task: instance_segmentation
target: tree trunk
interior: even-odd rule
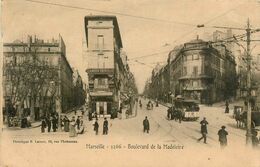
[[[35,119],[35,97],[32,97],[31,102],[30,113],[30,117],[31,121],[34,121]]]

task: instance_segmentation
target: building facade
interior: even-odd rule
[[[5,101],[9,101],[16,110],[16,115],[22,116],[29,112],[32,117],[30,119],[39,119],[41,115],[43,115],[49,112],[54,112],[58,106],[62,112],[69,110],[73,106],[72,99],[72,74],[73,72],[66,58],[66,47],[61,36],[60,35],[58,40],[53,39],[49,42],[39,39],[35,36],[28,36],[28,40],[26,42],[18,40],[11,43],[4,43],[4,49],[3,56],[4,54],[3,69],[3,93]],[[61,103],[57,104],[57,99]]]
[[[128,98],[126,89],[128,88],[126,80],[128,79],[129,73],[129,69],[123,54],[122,53],[122,47],[123,47],[117,19],[115,16],[86,16],[85,18],[86,42],[87,40],[88,67],[86,71],[88,74],[89,92],[90,104],[91,112],[96,112],[101,115],[107,115],[121,107],[120,106],[122,101],[121,99]]]
[[[167,65],[163,66],[157,74],[152,73],[151,84],[150,82],[151,93],[154,90],[159,91],[159,95],[152,94],[153,99],[155,96],[161,99],[164,94],[166,100],[170,100],[169,96],[174,96],[181,95],[186,98],[191,99],[197,100],[201,103],[211,103],[229,98],[235,96],[235,88],[237,83],[236,78],[236,66],[234,58],[231,53],[224,45],[219,45],[221,46],[211,44],[211,42],[206,42],[200,39],[196,39],[177,47],[170,52],[168,56],[168,61]]]

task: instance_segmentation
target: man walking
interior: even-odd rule
[[[207,123],[205,116],[201,122],[200,121],[201,127],[201,131],[202,137],[198,139],[198,143],[201,139],[204,139],[204,143],[206,144],[206,140],[207,136],[206,137],[207,133],[207,127],[208,121]]]
[[[44,133],[45,132],[46,124],[45,118],[42,118],[41,128],[41,132]]]
[[[103,135],[107,135],[108,133],[108,123],[107,118],[104,118],[103,129]]]
[[[147,119],[147,115],[143,121],[143,125],[144,131],[145,132],[149,133],[149,120]]]
[[[79,131],[80,127],[80,116],[78,116],[76,122],[77,128]]]
[[[55,115],[52,117],[52,124],[53,132],[56,132],[58,119]]]
[[[49,129],[47,129],[49,133],[51,129],[51,120],[50,116],[47,116],[46,119],[47,127]]]
[[[94,124],[94,130],[96,133],[97,136],[98,134],[98,129],[99,127],[98,120],[97,118]]]
[[[225,106],[226,104],[225,113],[229,113],[229,104],[227,100],[226,102]]]
[[[221,148],[225,148],[223,147],[227,146],[227,138],[228,132],[224,129],[227,127],[223,126],[222,126],[220,130],[218,132],[219,140]]]

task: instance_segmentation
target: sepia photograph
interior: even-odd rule
[[[85,166],[96,167],[104,166],[123,167],[168,167],[172,166],[189,167],[260,167],[260,0],[1,0],[1,19],[0,74],[1,78],[0,105],[0,167],[81,167]]]

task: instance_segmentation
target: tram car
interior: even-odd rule
[[[182,113],[182,120],[190,120],[194,121],[198,119],[199,119],[199,111],[200,109],[197,101],[193,100],[189,100],[181,98],[173,100],[173,104],[176,110],[181,111]]]

